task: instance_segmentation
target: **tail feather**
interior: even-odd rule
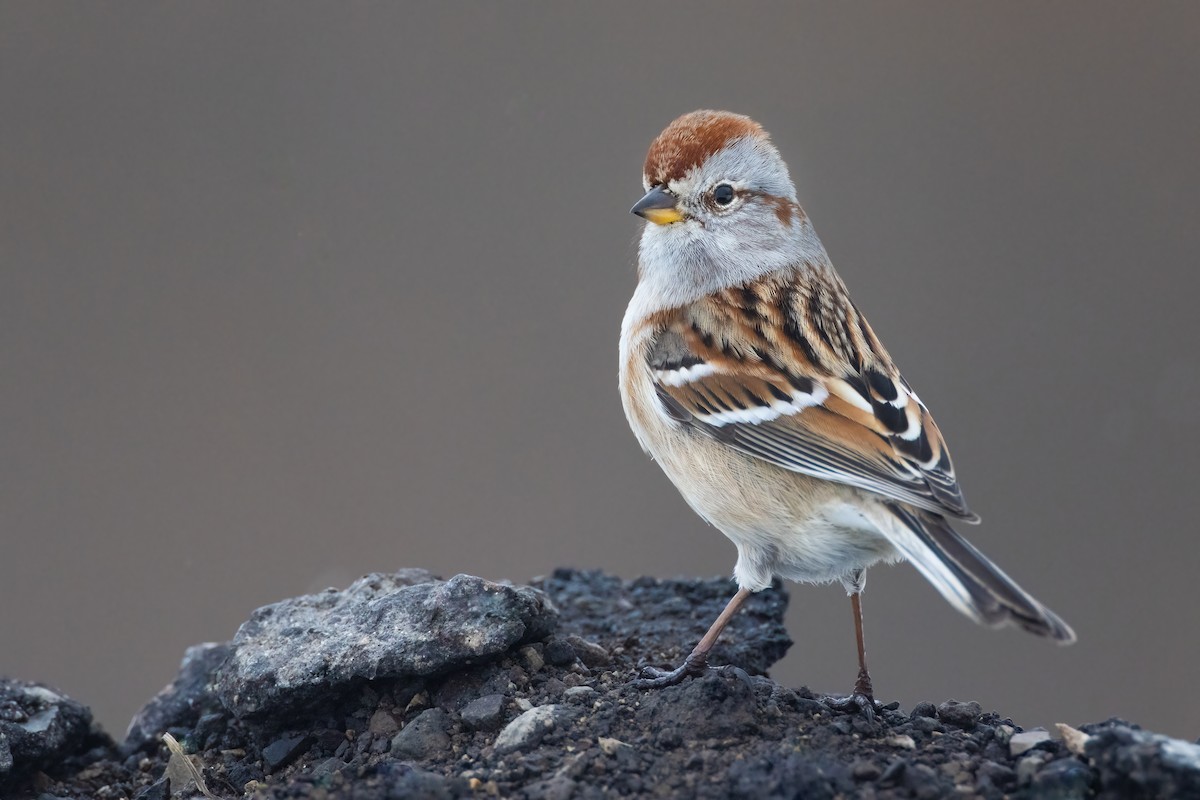
[[[1062,644],[1075,642],[1075,634],[1063,620],[1028,594],[977,549],[952,529],[944,518],[889,503],[888,507],[900,524],[886,532],[890,540],[923,575],[958,609],[978,622],[991,626],[1014,624],[1032,633],[1050,638]]]

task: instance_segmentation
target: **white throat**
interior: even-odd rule
[[[664,226],[647,222],[639,246],[639,283],[627,313],[627,320],[643,318],[651,313],[692,303],[705,296],[732,286],[740,285],[789,267],[828,264],[828,256],[808,219],[804,218],[790,225],[770,224],[740,226],[736,229],[706,229],[698,221],[692,220]],[[770,223],[777,223],[772,214]]]

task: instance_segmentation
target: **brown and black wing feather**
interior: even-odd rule
[[[946,445],[929,412],[901,376],[865,320],[849,300],[835,275],[794,271],[729,290],[659,316],[659,332],[648,358],[662,405],[672,417],[736,449],[789,470],[862,488],[925,510],[973,522],[979,519],[966,506]]]

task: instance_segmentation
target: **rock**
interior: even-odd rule
[[[567,701],[575,703],[586,703],[591,701],[597,694],[596,690],[589,686],[581,685],[568,688],[563,692],[563,696]]]
[[[982,713],[982,709],[979,703],[973,701],[962,703],[955,700],[949,700],[937,706],[937,715],[940,720],[948,724],[967,730],[973,729]]]
[[[53,770],[62,760],[87,750],[92,724],[91,710],[65,695],[42,684],[0,678],[0,789],[13,785],[38,770]]]
[[[934,704],[927,702],[920,702],[912,710],[910,717],[914,719],[919,718],[935,718],[937,715],[937,708]]]
[[[296,734],[279,738],[261,750],[265,769],[269,773],[273,773],[285,767],[306,751],[313,741],[312,737],[306,734]]]
[[[450,722],[448,714],[440,708],[433,708],[423,711],[406,725],[391,741],[392,754],[399,759],[425,759],[439,752],[448,750],[450,746],[450,738],[449,734]]]
[[[889,746],[904,749],[913,750],[917,747],[914,740],[909,734],[892,736],[887,738],[884,743]]]
[[[488,731],[497,730],[500,726],[506,702],[505,696],[501,694],[490,694],[472,701],[461,710],[460,715],[463,723],[471,729]]]
[[[1082,726],[1081,730],[1090,736],[1085,745],[1086,755],[1098,774],[1102,791],[1097,795],[1102,798],[1168,798],[1200,797],[1200,745],[1162,735],[1139,730],[1120,720],[1111,720],[1103,724]]]
[[[232,643],[232,651],[217,673],[217,690],[222,703],[241,719],[284,716],[349,689],[355,681],[430,676],[498,655],[519,644],[547,637],[554,629],[558,614],[543,593],[529,587],[507,586],[460,574],[447,581],[433,581],[427,572],[367,575],[343,591],[335,590],[288,600],[258,609],[238,631]]]
[[[400,731],[400,725],[390,711],[386,709],[380,708],[375,711],[368,722],[368,732],[373,735],[380,736],[389,737]]]
[[[229,655],[229,644],[205,643],[187,648],[175,679],[137,712],[130,722],[123,747],[128,753],[148,747],[157,748],[162,733],[174,727],[190,727],[197,723],[204,707],[215,700],[211,687],[213,674]]]
[[[535,707],[523,713],[513,720],[497,735],[494,745],[496,753],[503,754],[536,746],[547,733],[563,722],[570,718],[570,712],[567,706],[552,704]]]
[[[542,653],[538,648],[532,645],[528,645],[520,649],[520,655],[529,673],[533,674],[541,670],[545,663]]]
[[[574,649],[569,642],[564,639],[553,637],[546,642],[543,652],[545,662],[554,666],[567,666],[573,663],[577,657]]]
[[[1008,741],[1010,755],[1014,757],[1020,756],[1040,743],[1051,739],[1050,734],[1045,730],[1041,728],[1037,728],[1031,730],[1013,734]]]
[[[577,635],[568,636],[568,641],[578,659],[588,667],[602,667],[611,663],[611,656],[605,648],[593,642],[588,641]]]
[[[1066,724],[1062,723],[1056,723],[1056,727],[1063,739],[1064,744],[1071,753],[1078,756],[1085,756],[1086,745],[1089,738],[1089,735]]]

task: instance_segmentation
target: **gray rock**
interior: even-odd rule
[[[189,647],[185,652],[176,678],[145,705],[132,719],[127,730],[124,747],[128,753],[148,745],[157,747],[162,733],[173,727],[190,727],[196,724],[205,705],[215,699],[211,686],[213,674],[231,652],[228,644],[206,643]]]
[[[598,695],[594,687],[583,685],[567,688],[563,693],[564,699],[576,703],[586,703],[590,702]]]
[[[1098,772],[1107,797],[1200,797],[1200,744],[1136,729],[1119,720],[1112,720],[1103,724],[1082,726],[1090,736],[1085,745],[1085,752],[1091,766]]]
[[[460,713],[463,723],[470,728],[477,730],[491,731],[499,728],[506,702],[505,696],[501,694],[491,694],[476,699],[467,704]]]
[[[982,709],[979,703],[972,701],[964,703],[954,700],[949,700],[937,706],[937,714],[939,719],[948,724],[967,730],[973,729],[982,713]]]
[[[449,749],[451,742],[449,734],[450,720],[446,712],[439,708],[431,708],[422,712],[405,726],[391,741],[391,750],[393,757],[401,759],[424,759],[432,757]]]
[[[555,637],[548,640],[544,648],[543,655],[545,662],[557,666],[568,666],[576,661],[576,652],[569,642],[564,639]]]
[[[289,600],[258,609],[236,634],[229,657],[218,671],[216,685],[221,702],[237,716],[244,719],[283,714],[346,689],[362,679],[386,679],[433,675],[498,655],[515,646],[547,637],[557,625],[557,611],[545,595],[536,589],[498,584],[462,574],[443,582],[420,570],[390,575],[373,574],[360,579],[343,591],[333,590]]]
[[[557,726],[566,722],[573,716],[569,708],[562,705],[552,704],[535,707],[523,713],[509,723],[497,736],[494,745],[496,753],[503,754],[534,747],[540,743],[543,737]]]
[[[306,751],[313,741],[312,737],[305,733],[280,737],[262,749],[263,764],[269,774],[285,767]]]
[[[88,708],[63,694],[40,684],[0,678],[0,788],[4,788],[39,770],[51,768],[62,760],[83,750],[92,724],[92,714]]]
[[[611,657],[608,651],[600,645],[584,639],[577,635],[573,634],[568,637],[568,641],[580,661],[589,667],[596,667],[605,666],[611,663]]]

